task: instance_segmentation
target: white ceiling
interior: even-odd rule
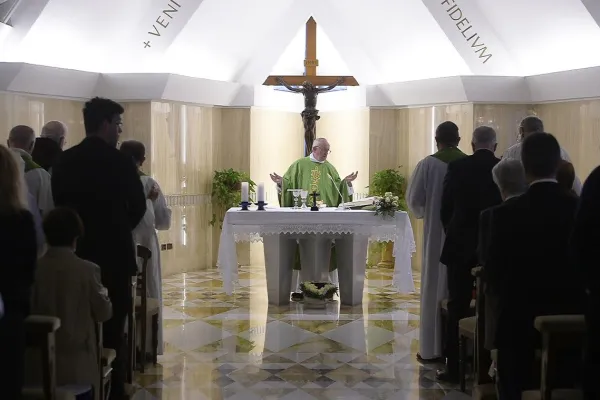
[[[600,38],[600,8],[596,0],[222,0],[23,0],[11,20],[12,29],[0,29],[0,61],[21,62],[104,73],[133,72],[166,72],[202,78],[260,85],[269,74],[302,74],[304,53],[304,25],[311,15],[318,23],[318,43],[319,73],[337,75],[352,74],[364,85],[462,75],[508,75],[523,76],[596,66],[600,66],[600,52],[596,51]],[[170,6],[179,10],[171,20],[161,12]],[[451,20],[451,11],[456,19],[460,14],[469,21]],[[479,37],[476,43],[466,39],[476,33]],[[464,30],[469,25],[473,26],[462,34],[457,27],[457,21]],[[152,47],[144,48],[143,42],[149,39]],[[157,17],[169,27],[163,28],[157,22]],[[160,37],[147,34],[156,30],[161,33]]]

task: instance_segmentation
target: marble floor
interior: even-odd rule
[[[268,306],[264,268],[241,267],[239,287],[232,297],[223,292],[219,273],[215,270],[177,275],[164,280],[164,329],[165,351],[158,365],[137,376],[135,400],[173,399],[226,399],[231,400],[278,399],[293,400],[330,399],[417,399],[438,400],[455,389],[435,382],[435,366],[423,366],[415,360],[419,334],[419,294],[400,295],[391,285],[393,273],[389,270],[368,269],[363,305],[358,307],[342,307],[336,302],[323,309],[308,308],[296,303],[283,307]]]

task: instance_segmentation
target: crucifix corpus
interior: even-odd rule
[[[358,83],[354,77],[350,76],[337,77],[335,76],[321,76],[317,75],[317,68],[319,64],[317,57],[317,25],[315,20],[311,17],[306,24],[306,44],[305,49],[306,53],[304,63],[305,71],[304,75],[298,76],[269,76],[262,85],[271,86],[284,86],[290,91],[303,94],[304,98],[305,107],[301,114],[304,126],[305,134],[305,156],[311,155],[313,142],[316,138],[316,122],[320,117],[316,108],[317,96],[320,93],[330,91],[339,85],[348,86],[358,86]]]

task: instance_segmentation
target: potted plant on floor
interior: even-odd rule
[[[250,178],[246,172],[238,171],[230,168],[219,171],[215,171],[213,179],[212,192],[213,217],[209,225],[214,226],[218,221],[222,229],[223,218],[226,212],[229,208],[240,205],[241,199],[241,182],[249,182],[249,192],[254,194],[256,185]]]
[[[393,169],[385,169],[377,172],[372,176],[369,188],[369,196],[383,197],[387,193],[391,193],[395,196],[398,196],[398,210],[405,211],[407,210],[405,195],[407,184],[406,177],[400,171],[401,165],[397,168]],[[377,266],[385,268],[393,268],[394,264],[393,251],[393,242],[380,243],[381,259]]]

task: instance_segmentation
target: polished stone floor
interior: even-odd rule
[[[165,354],[160,357],[158,365],[137,376],[135,400],[146,399],[242,399],[246,400],[265,399],[305,400],[318,399],[379,399],[428,400],[441,399],[455,388],[442,385],[435,381],[435,366],[423,366],[415,360],[418,344],[420,312],[418,294],[400,295],[391,285],[393,273],[389,270],[368,269],[363,305],[359,307],[340,307],[337,302],[320,309],[297,304],[281,307],[268,306],[264,268],[242,267],[239,274],[240,286],[232,297],[223,292],[219,273],[215,270],[177,275],[164,280],[164,326]]]

